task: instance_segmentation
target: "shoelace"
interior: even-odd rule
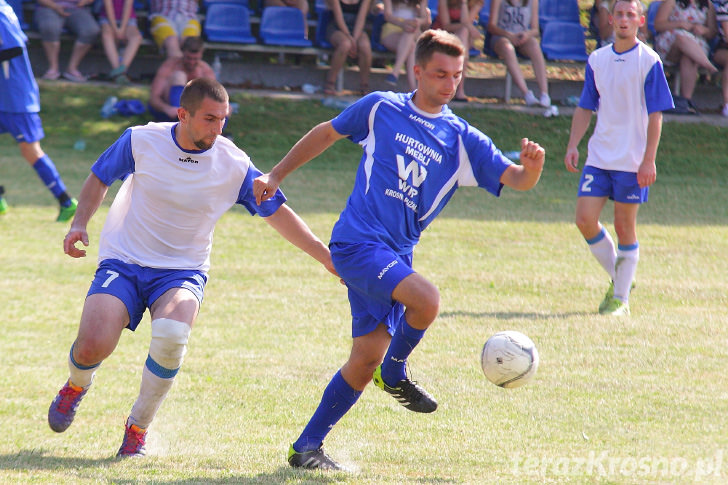
[[[139,433],[135,432],[129,427],[126,431],[124,441],[122,445],[121,453],[126,454],[137,453],[141,447],[143,447],[145,443],[145,433]]]
[[[65,414],[74,409],[76,404],[77,404],[76,399],[83,391],[77,391],[69,386],[65,388],[60,391],[61,399],[58,405],[59,412]]]

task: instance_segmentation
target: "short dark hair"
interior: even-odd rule
[[[455,35],[449,32],[442,30],[429,29],[421,34],[417,41],[415,52],[415,60],[416,64],[423,66],[430,60],[435,52],[439,52],[454,57],[464,56],[465,52],[465,48],[459,38]]]
[[[184,39],[181,45],[182,52],[186,52],[197,53],[203,51],[204,47],[204,41],[202,37],[196,36],[191,36]]]
[[[644,6],[641,0],[612,0],[611,5],[609,11],[613,13],[616,5],[619,1],[624,1],[630,3],[636,3],[638,6],[638,13],[641,15],[645,14],[644,13]]]
[[[181,95],[180,102],[180,106],[193,115],[199,107],[204,98],[209,98],[220,103],[224,103],[229,101],[229,96],[224,86],[214,79],[204,78],[197,78],[188,82],[185,86]]]

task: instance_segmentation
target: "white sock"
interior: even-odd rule
[[[593,255],[609,275],[612,280],[615,280],[615,266],[617,259],[614,242],[609,233],[603,226],[600,233],[594,238],[586,240]]]
[[[168,319],[157,319],[152,322],[152,339],[148,357],[143,370],[139,395],[131,411],[129,418],[129,425],[134,424],[144,429],[148,428],[171,387],[182,362],[186,350],[186,346],[191,328],[186,323]]]
[[[99,367],[101,363],[100,362],[91,366],[84,366],[77,363],[73,358],[73,344],[69,353],[68,361],[69,373],[70,374],[69,379],[73,385],[78,387],[87,388],[91,385],[96,371]]]
[[[615,267],[614,290],[614,297],[626,303],[628,302],[632,284],[636,271],[639,258],[639,243],[627,246],[619,245],[618,249],[617,260]]]

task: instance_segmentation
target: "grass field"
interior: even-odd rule
[[[67,227],[54,222],[57,206],[20,156],[9,136],[0,137],[0,180],[12,210],[0,219],[0,318],[1,389],[0,483],[238,483],[467,484],[496,483],[726,483],[728,476],[727,290],[728,258],[728,144],[725,129],[704,125],[665,124],[658,160],[658,180],[640,214],[641,259],[630,319],[604,318],[594,313],[608,282],[572,222],[577,178],[562,167],[570,120],[544,118],[487,109],[469,109],[458,112],[490,135],[503,150],[515,149],[521,136],[531,137],[547,147],[547,165],[539,186],[526,194],[506,190],[498,200],[477,189],[463,189],[422,238],[414,266],[439,286],[442,294],[441,315],[410,359],[415,378],[439,399],[438,412],[423,416],[408,412],[372,385],[326,440],[329,454],[356,470],[352,473],[307,473],[288,468],[284,455],[314,410],[326,383],[348,356],[350,324],[345,290],[314,261],[278,237],[265,223],[236,207],[218,223],[205,302],[195,327],[182,371],[149,431],[147,459],[120,461],[113,459],[122,439],[122,426],[136,396],[149,340],[148,316],[135,334],[125,333],[116,352],[104,362],[70,429],[59,436],[45,422],[48,405],[67,376],[66,357],[76,331],[83,300],[96,264],[97,239],[109,204],[103,206],[90,225],[89,257],[75,261],[62,254],[61,243]],[[59,84],[42,88],[45,147],[73,193],[77,193],[94,159],[129,125],[144,119],[99,119],[98,111],[110,88]],[[269,169],[311,126],[336,114],[313,101],[275,101],[236,94],[241,113],[232,120],[230,131],[262,170]],[[291,204],[326,241],[353,182],[360,148],[344,141],[287,179],[283,187]],[[488,384],[478,365],[480,348],[488,336],[504,328],[522,331],[534,340],[541,354],[540,370],[529,386],[507,391]],[[143,92],[128,88],[121,97],[145,97]],[[71,148],[79,137],[87,141],[85,152]]]

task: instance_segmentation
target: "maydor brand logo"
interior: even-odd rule
[[[424,126],[429,129],[433,129],[434,128],[434,124],[430,122],[429,122],[422,118],[413,114],[409,114],[409,119],[414,121]]]
[[[399,262],[396,260],[394,260],[391,262],[385,267],[381,270],[378,276],[378,279],[381,280],[386,273],[395,265]]]
[[[199,163],[198,161],[191,158],[192,157],[187,157],[185,158],[179,158],[178,161],[184,163],[198,164]]]

